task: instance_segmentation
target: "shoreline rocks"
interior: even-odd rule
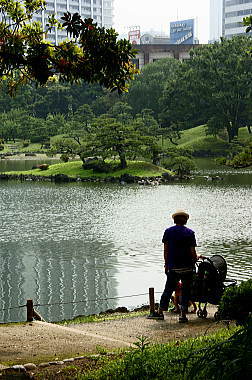
[[[182,179],[175,175],[171,175],[168,173],[163,173],[162,176],[150,177],[141,177],[133,176],[129,174],[125,173],[119,177],[108,177],[104,178],[92,177],[88,177],[82,178],[78,177],[74,178],[63,174],[59,174],[47,176],[32,175],[24,174],[10,174],[0,173],[0,180],[17,180],[22,182],[26,181],[41,182],[67,183],[74,182],[87,182],[114,183],[118,183],[122,185],[128,184],[149,185],[154,186],[179,180]],[[190,179],[190,177],[186,177],[185,179]]]

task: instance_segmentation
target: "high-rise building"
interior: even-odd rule
[[[244,26],[242,22],[243,18],[252,15],[252,0],[224,0],[224,23],[223,28],[224,32],[223,35],[228,38],[230,38],[235,35],[239,35],[246,34]]]
[[[113,10],[114,0],[46,0],[46,9],[39,14],[34,17],[34,20],[42,22],[43,29],[45,29],[49,15],[54,14],[56,15],[56,18],[60,20],[64,13],[68,12],[72,13],[79,13],[82,18],[92,18],[99,26],[103,26],[106,28],[112,27],[113,23]],[[47,39],[54,43],[59,43],[66,38],[66,32],[58,29],[54,29],[47,35]]]
[[[243,24],[243,18],[252,15],[252,0],[210,0],[210,36],[209,43],[217,41],[222,37],[230,38],[235,35],[239,35],[246,34],[245,30],[245,26]]]
[[[210,0],[210,23],[209,38],[209,42],[212,43],[216,41],[219,41],[221,36],[223,35],[223,8],[225,0]]]

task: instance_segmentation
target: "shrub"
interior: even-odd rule
[[[89,157],[85,158],[80,155],[81,160],[83,161],[83,166],[82,164],[83,169],[88,170],[94,169],[93,168],[93,166],[96,165],[97,162],[102,161],[104,160],[99,160],[99,158],[95,157]]]
[[[93,167],[93,171],[97,173],[108,173],[112,171],[113,171],[113,165],[110,164],[105,162],[106,161],[98,161]]]
[[[215,159],[215,162],[219,165],[225,165],[227,161],[228,160],[224,157],[219,157]]]
[[[4,150],[4,145],[0,144],[0,151]]]
[[[187,157],[183,156],[177,156],[179,157],[174,157],[170,159],[164,161],[163,164],[166,169],[173,169],[179,177],[183,177],[185,175],[191,174],[189,173],[196,168],[196,166],[193,160]]]
[[[205,349],[204,355],[193,361],[190,371],[188,373],[186,378],[191,379],[216,379],[225,380],[248,379],[252,379],[252,347],[251,343],[252,337],[252,320],[250,319],[246,325],[235,333],[228,339],[211,347]]]
[[[178,147],[170,147],[161,155],[165,158],[163,159],[168,158],[180,156],[184,156],[187,157],[192,158],[192,153],[193,153],[191,149],[189,149]]]
[[[40,164],[36,166],[38,167],[37,168],[41,170],[47,170],[49,168],[49,164]]]
[[[246,147],[245,147],[243,151],[235,155],[232,159],[227,162],[227,164],[233,167],[238,168],[247,167],[252,165],[252,144],[250,144]]]
[[[23,141],[23,143],[22,144],[24,148],[29,146],[30,142],[29,144],[29,141]]]
[[[69,155],[67,153],[63,153],[60,158],[62,160],[60,161],[67,162],[69,161]]]
[[[226,289],[221,299],[218,309],[218,317],[221,319],[235,320],[239,324],[244,324],[248,318],[249,315],[252,311],[252,279],[250,279],[241,283],[239,286],[230,287]]]
[[[108,173],[114,170],[114,166],[112,164],[108,163],[103,160],[89,160],[89,161],[83,164],[83,169],[89,170],[92,169],[96,173]]]
[[[30,140],[32,144],[33,143],[40,143],[41,141],[41,136],[31,136]]]

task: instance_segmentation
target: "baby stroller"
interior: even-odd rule
[[[214,255],[209,258],[205,258],[201,260],[196,262],[196,268],[193,280],[191,292],[191,300],[198,303],[197,317],[205,319],[207,317],[208,313],[206,308],[208,303],[215,305],[218,305],[222,295],[226,287],[236,285],[236,281],[226,279],[227,269],[227,265],[225,260],[222,256],[218,255]],[[217,313],[215,313],[215,317],[217,320]]]

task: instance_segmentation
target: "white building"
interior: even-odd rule
[[[230,38],[235,35],[246,34],[244,26],[242,22],[244,17],[252,15],[252,0],[210,0],[210,37],[209,42],[211,43],[219,40],[221,36],[225,37]]]
[[[69,12],[72,14],[75,13],[79,13],[83,19],[86,18],[92,18],[99,26],[103,26],[106,28],[112,27],[113,23],[113,10],[114,0],[46,0],[46,8],[41,14],[37,14],[34,18],[34,20],[42,22],[44,30],[47,23],[48,15],[55,14],[56,18],[60,20],[64,13]],[[47,39],[55,43],[59,43],[66,38],[66,32],[61,30],[57,30],[57,29],[48,34]]]
[[[230,38],[235,35],[247,34],[245,31],[246,27],[242,23],[244,17],[252,15],[252,0],[225,0],[224,17],[224,37]]]
[[[209,38],[209,42],[212,43],[215,41],[219,41],[221,36],[223,35],[223,7],[225,0],[210,0],[210,23]]]

